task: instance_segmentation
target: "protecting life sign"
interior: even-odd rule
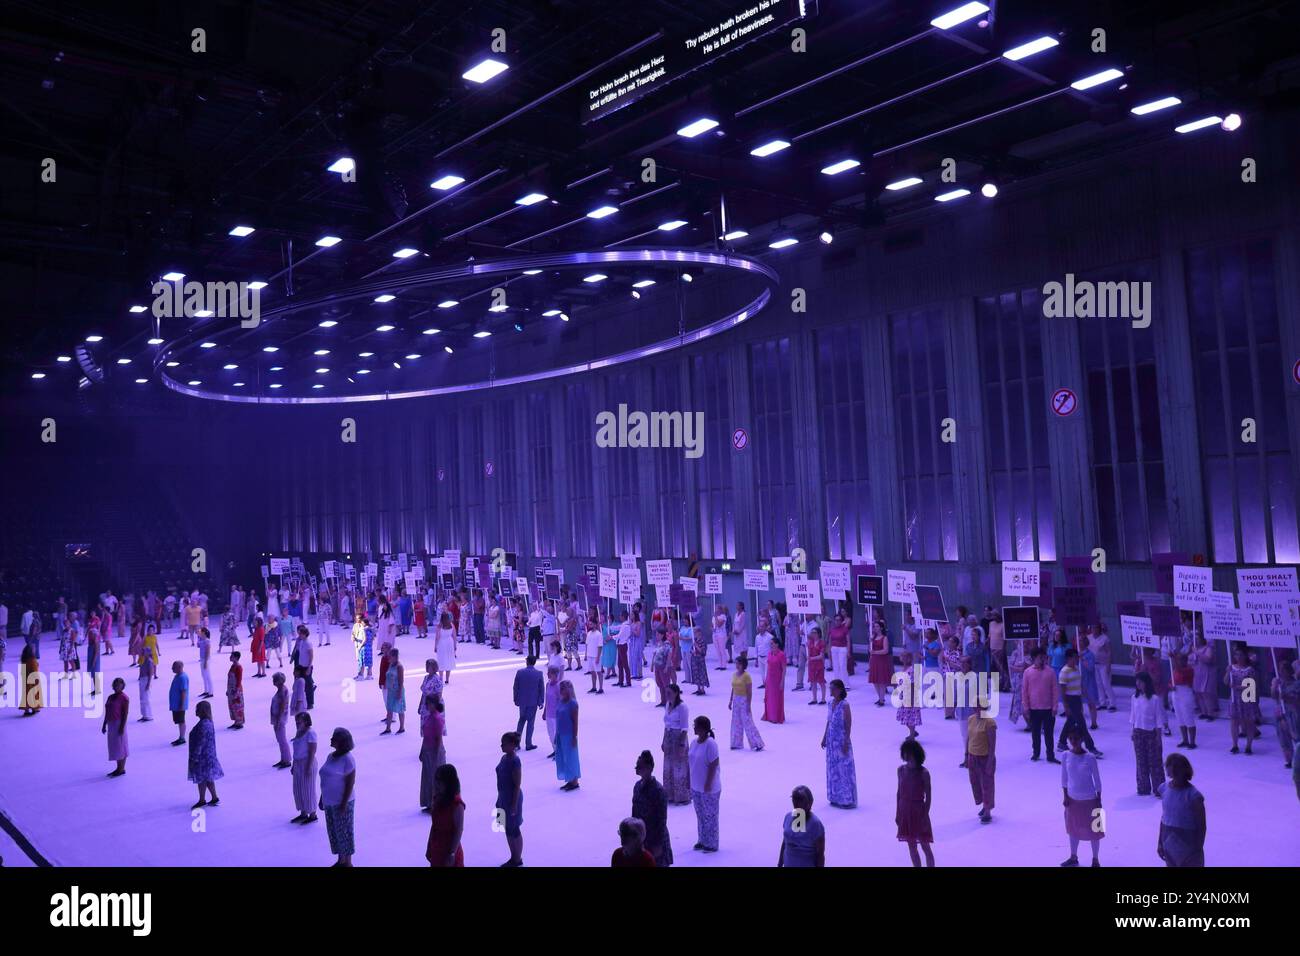
[[[1038,597],[1040,589],[1040,570],[1038,562],[1002,562],[1002,596],[1015,596]]]

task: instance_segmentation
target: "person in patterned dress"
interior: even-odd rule
[[[847,693],[843,680],[837,677],[829,684],[830,700],[827,713],[827,724],[820,744],[826,753],[827,797],[832,806],[847,809],[856,808],[857,800],[856,772],[851,740],[852,716],[846,699]]]
[[[240,652],[234,650],[229,657],[231,665],[228,672],[226,694],[232,723],[228,729],[243,729],[245,716],[244,693],[242,681],[243,669],[240,663]]]
[[[224,773],[217,757],[211,705],[205,699],[197,704],[195,710],[197,721],[188,738],[188,780],[197,785],[199,800],[191,809],[218,805],[218,797],[215,787],[215,781],[223,777]],[[211,800],[204,800],[207,792],[211,792]]]

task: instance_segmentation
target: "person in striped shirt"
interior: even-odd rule
[[[1066,741],[1071,729],[1080,729],[1085,746],[1090,753],[1097,757],[1102,756],[1091,737],[1084,717],[1083,700],[1083,683],[1082,672],[1079,666],[1079,652],[1072,647],[1065,652],[1065,662],[1058,675],[1058,681],[1061,687],[1065,711],[1065,721],[1058,740],[1057,749],[1064,752],[1067,748]]]

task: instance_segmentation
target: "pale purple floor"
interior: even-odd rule
[[[163,676],[153,688],[155,722],[137,725],[136,676],[124,647],[106,661],[105,681],[124,675],[133,705],[128,774],[112,781],[99,721],[76,710],[48,708],[35,718],[20,718],[14,708],[0,710],[0,805],[43,854],[60,865],[308,866],[331,863],[323,821],[306,828],[288,825],[294,811],[289,772],[270,768],[278,757],[267,715],[272,682],[251,678],[255,668],[245,659],[247,727],[229,732],[224,690],[227,662],[213,658],[218,754],[227,775],[218,784],[222,805],[196,819],[189,811],[197,792],[186,780],[186,749],[168,745],[174,731],[165,707],[170,661],[184,659],[194,696],[201,690],[196,650],[169,631],[160,642]],[[871,706],[875,698],[862,665],[850,683],[859,791],[859,808],[845,811],[826,805],[824,759],[819,744],[826,708],[806,706],[806,694],[788,691],[786,725],[758,724],[768,746],[762,754],[727,750],[727,673],[711,670],[708,697],[686,696],[691,714],[712,717],[722,746],[721,852],[711,856],[694,852],[695,818],[690,807],[669,808],[676,865],[774,865],[790,789],[798,783],[811,786],[827,831],[828,865],[908,865],[907,850],[895,838],[894,811],[897,747],[904,734],[892,709]],[[560,793],[540,720],[537,750],[524,754],[525,864],[607,866],[619,821],[629,813],[635,758],[646,747],[660,760],[662,710],[653,707],[653,690],[608,688],[603,696],[585,694],[588,678],[570,672],[579,692],[582,787],[575,793]],[[404,635],[397,644],[407,662],[408,733],[380,738],[383,709],[376,682],[360,683],[353,701],[342,682],[354,673],[350,637],[335,627],[333,644],[318,651],[315,722],[323,747],[334,725],[347,726],[357,738],[357,865],[422,865],[430,818],[418,811],[419,747],[416,696],[432,641]],[[961,747],[957,724],[927,712],[921,734],[934,784],[933,824],[938,865],[1056,865],[1067,856],[1058,766],[1028,761],[1029,737],[1000,717],[995,823],[980,825],[964,770],[957,769]],[[1300,865],[1300,803],[1280,757],[1273,726],[1266,727],[1253,757],[1228,755],[1227,720],[1201,725],[1201,748],[1191,753],[1197,785],[1207,798],[1209,865]],[[499,734],[516,726],[509,685],[521,658],[503,651],[459,644],[463,656],[447,691],[448,757],[460,770],[467,810],[464,850],[468,865],[497,865],[508,857],[504,836],[491,827]],[[1156,798],[1136,796],[1126,710],[1102,715],[1098,741],[1109,832],[1101,847],[1105,865],[1160,865],[1154,851],[1160,811]],[[56,645],[48,634],[43,644],[43,665],[58,668]],[[21,864],[17,848],[2,840],[6,865]],[[16,667],[17,649],[11,640],[7,668]]]

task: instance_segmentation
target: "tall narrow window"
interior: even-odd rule
[[[694,356],[692,367],[692,388],[695,408],[703,411],[705,416],[705,454],[695,461],[699,508],[700,557],[706,559],[729,559],[735,557],[735,502],[730,450],[732,424],[728,368],[723,354],[716,352]]]
[[[1272,244],[1267,240],[1252,241],[1186,253],[1191,338],[1196,354],[1196,377],[1206,501],[1214,561],[1221,563],[1295,562],[1300,559],[1297,537],[1296,490],[1287,430],[1284,382],[1291,369],[1281,358]]]
[[[799,502],[795,479],[795,452],[793,430],[791,345],[788,337],[751,345],[751,406],[753,441],[751,446],[755,465],[755,491],[760,557],[787,555],[800,543]]]
[[[467,445],[469,461],[460,463],[462,473],[467,482],[464,491],[467,526],[467,550],[474,555],[484,555],[486,551],[485,528],[485,508],[484,465],[485,461],[483,429],[484,409],[481,405],[464,410],[460,427],[469,431]]]
[[[613,539],[616,554],[641,554],[641,529],[638,466],[645,452],[639,449],[612,447],[600,451],[607,459],[608,466]],[[607,384],[608,410],[618,417],[620,404],[626,406],[629,413],[637,410],[634,372],[623,371],[614,373]]]
[[[489,545],[488,551],[498,546],[509,552],[518,553],[520,544],[520,510],[518,502],[518,453],[516,446],[515,408],[513,402],[501,402],[495,406],[495,456],[492,462],[494,475],[486,480],[492,482],[497,494],[497,542]]]
[[[1030,289],[976,299],[975,313],[981,351],[980,374],[983,386],[985,425],[995,555],[997,560],[1055,560],[1053,500],[1046,434],[1046,414],[1041,346],[1042,304],[1039,290]]]
[[[576,556],[596,556],[594,513],[594,500],[592,466],[592,452],[594,444],[594,416],[591,410],[591,388],[588,382],[580,381],[565,385],[565,448],[569,496],[569,516],[571,553]]]
[[[1077,320],[1085,369],[1094,492],[1101,546],[1111,555],[1127,561],[1148,561],[1151,553],[1170,550],[1170,534],[1159,411],[1154,340],[1150,328],[1133,328],[1131,319],[1086,318]],[[1148,270],[1141,268],[1088,276],[1095,283],[1141,282],[1150,280]]]
[[[946,376],[946,347],[941,312],[933,309],[894,314],[889,317],[893,365],[892,369],[904,518],[906,553],[908,560],[958,560],[953,467],[953,444],[942,441],[942,432],[950,415]]]
[[[460,493],[459,462],[460,456],[457,452],[458,429],[459,423],[458,418],[435,426],[434,433],[434,446],[436,450],[435,479],[434,491],[437,514],[441,515],[443,548],[465,550],[463,515]]]
[[[531,480],[531,512],[533,531],[533,549],[535,557],[554,557],[556,553],[555,540],[554,488],[550,410],[548,393],[544,391],[530,392],[527,398],[529,463]]]
[[[829,557],[834,560],[850,559],[859,556],[874,557],[869,485],[866,410],[860,332],[854,325],[818,331],[816,342],[817,383],[823,469],[823,489]]]
[[[672,449],[652,449],[650,453],[655,466],[657,506],[663,557],[688,558],[686,475],[686,458]],[[654,409],[669,411],[680,409],[689,414],[694,411],[683,406],[679,365],[655,367],[653,375]],[[706,449],[709,425],[706,415]]]

